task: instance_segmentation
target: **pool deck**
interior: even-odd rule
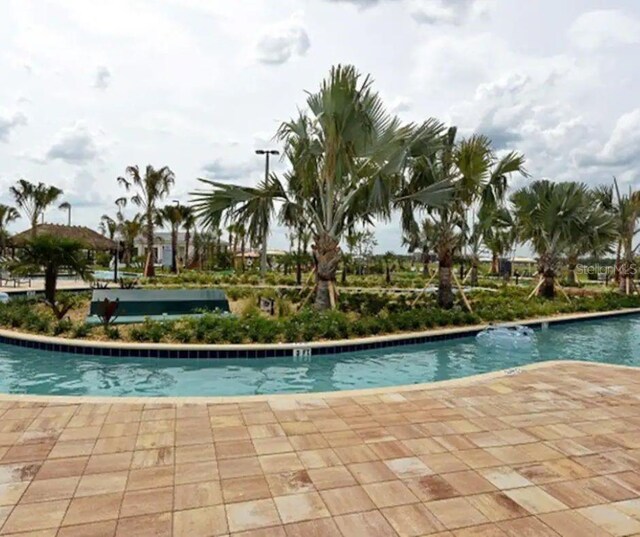
[[[575,537],[640,536],[640,369],[578,362],[546,362],[517,370],[431,384],[343,393],[206,399],[111,399],[59,397],[0,396],[0,535],[47,537],[157,536],[330,537],[426,536],[441,537]]]

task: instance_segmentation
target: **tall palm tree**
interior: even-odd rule
[[[466,215],[469,209],[473,210],[475,220],[481,223],[488,219],[493,211],[503,203],[509,176],[515,173],[527,175],[524,165],[524,157],[516,152],[510,152],[501,158],[497,157],[491,146],[491,141],[485,136],[475,135],[456,144],[456,128],[451,126],[442,138],[441,146],[423,146],[412,162],[411,170],[403,185],[399,202],[402,213],[402,223],[405,234],[415,233],[419,226],[415,216],[423,214],[432,224],[437,238],[436,251],[438,258],[438,304],[445,309],[453,306],[452,271],[454,255],[466,241],[473,226],[469,226]],[[437,207],[424,208],[425,194],[432,186],[445,182],[453,184],[451,203]]]
[[[157,169],[148,164],[142,176],[138,166],[127,166],[126,171],[126,177],[118,177],[117,181],[129,192],[134,187],[137,191],[131,198],[132,202],[142,209],[144,217],[147,254],[144,270],[144,276],[149,277],[155,276],[154,257],[154,229],[157,213],[157,204],[168,195],[175,181],[175,175],[168,166]]]
[[[123,248],[123,261],[126,266],[130,266],[135,250],[135,241],[142,233],[144,229],[144,224],[142,215],[136,214],[133,218],[129,219],[122,218],[118,223],[118,229],[122,238]]]
[[[168,224],[170,228],[171,238],[171,272],[176,273],[178,272],[177,256],[178,240],[178,233],[183,221],[183,213],[179,205],[171,204],[157,210],[156,215],[156,224],[160,225],[160,226]]]
[[[195,230],[196,220],[195,210],[190,206],[184,205],[179,205],[182,214],[181,219],[181,225],[185,232],[185,258],[184,260],[185,266],[188,266],[190,253],[190,246],[192,230]]]
[[[67,226],[71,226],[71,206],[70,202],[66,201],[61,203],[58,207],[61,210],[67,211]]]
[[[269,198],[283,202],[282,214],[295,209],[314,235],[313,247],[317,278],[315,306],[322,310],[335,306],[336,271],[340,260],[339,244],[346,230],[357,222],[370,222],[374,216],[388,218],[392,210],[392,201],[412,145],[432,142],[437,133],[436,122],[429,122],[424,126],[402,125],[399,119],[387,113],[378,94],[372,88],[372,80],[359,74],[353,66],[336,66],[322,83],[318,92],[309,94],[307,100],[308,111],[281,125],[276,136],[284,145],[284,154],[291,164],[292,171],[284,175],[284,182],[272,175],[269,184],[262,185]],[[224,211],[262,195],[263,189],[255,190],[200,179],[214,190],[194,192],[196,209],[206,219],[214,221]],[[429,190],[431,204],[445,202],[449,185],[436,185]]]
[[[102,234],[109,237],[110,240],[114,240],[118,227],[118,222],[110,216],[106,214],[103,214],[100,220],[99,225],[99,229]]]
[[[63,191],[57,187],[42,183],[34,184],[24,179],[20,179],[15,186],[10,187],[10,191],[14,198],[18,206],[29,220],[31,227],[31,234],[33,239],[36,235],[36,227],[41,216],[47,208],[57,200],[62,195]]]
[[[511,197],[516,216],[520,224],[520,238],[525,241],[529,241],[538,258],[539,270],[542,280],[539,286],[539,294],[547,298],[555,298],[556,278],[563,259],[572,243],[581,234],[589,234],[588,219],[584,218],[590,203],[587,188],[583,183],[569,182],[556,183],[546,180],[539,180],[515,192]]]
[[[11,223],[20,218],[20,214],[14,207],[3,204],[0,204],[0,255],[3,255],[6,247],[6,242],[8,235],[7,226]]]

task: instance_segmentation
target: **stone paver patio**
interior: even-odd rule
[[[156,536],[271,536],[295,537],[334,536],[541,537],[640,536],[640,370],[578,363],[555,364],[524,369],[520,374],[486,376],[454,383],[345,396],[280,397],[222,403],[78,402],[68,398],[43,402],[0,398],[0,534],[41,537]]]

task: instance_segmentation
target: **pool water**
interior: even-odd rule
[[[317,356],[303,359],[293,358],[214,360],[179,360],[144,358],[116,358],[75,355],[41,351],[0,344],[0,393],[114,396],[210,396],[332,391],[430,382],[468,376],[547,360],[571,359],[640,366],[640,316],[626,316],[607,320],[579,322],[549,327],[545,330],[536,330],[532,343],[523,345],[480,343],[474,337],[373,351],[365,351],[348,354]]]

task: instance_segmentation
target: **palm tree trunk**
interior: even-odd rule
[[[578,284],[576,269],[577,265],[577,259],[575,259],[575,256],[570,256],[568,260],[568,274],[567,281],[570,286],[577,286]]]
[[[472,262],[470,278],[470,283],[473,287],[478,285],[478,264],[477,260],[473,260]]]
[[[246,247],[245,242],[245,238],[246,237],[242,236],[241,243],[241,267],[243,274],[245,271],[245,249]]]
[[[267,238],[266,233],[261,243],[261,253],[260,268],[260,272],[261,278],[265,278],[267,271],[267,266],[268,262],[267,255]]]
[[[146,229],[145,229],[147,248],[147,256],[145,264],[144,273],[144,277],[155,277],[155,268],[154,264],[155,260],[154,251],[154,240],[153,217],[152,209],[148,209],[146,215]]]
[[[319,310],[326,310],[332,308],[332,296],[334,300],[333,290],[335,287],[337,270],[341,257],[340,253],[339,242],[336,238],[325,232],[324,232],[316,238],[314,253],[317,269],[316,277],[317,283],[315,303],[315,307]]]
[[[296,269],[296,284],[301,285],[302,281],[302,277],[301,256],[302,255],[301,248],[301,239],[300,234],[298,234],[297,243]]]
[[[617,244],[616,253],[616,257],[614,273],[614,278],[615,282],[619,282],[620,280],[620,270],[621,260],[622,244],[622,240],[620,239]]]
[[[546,298],[551,299],[555,298],[555,271],[550,267],[545,267],[542,273],[543,282],[539,289],[539,296]]]
[[[55,305],[56,290],[57,282],[57,270],[52,266],[47,266],[45,270],[45,292],[44,292],[46,300],[53,306]]]
[[[443,308],[450,309],[453,305],[452,276],[453,254],[449,248],[447,246],[441,250],[439,257],[438,275],[439,279],[438,294],[438,305]]]
[[[499,271],[499,257],[497,252],[492,252],[491,273],[493,275],[497,275]]]
[[[189,261],[189,251],[191,235],[190,230],[188,227],[185,231],[185,255],[184,264],[185,268],[188,267]]]
[[[422,266],[423,264],[422,270],[423,276],[428,276],[429,274],[429,253],[428,248],[423,248],[422,253]]]
[[[178,270],[177,263],[177,253],[178,231],[176,225],[172,226],[171,239],[171,246],[172,250],[171,253],[172,257],[171,266],[171,273],[177,274]]]

